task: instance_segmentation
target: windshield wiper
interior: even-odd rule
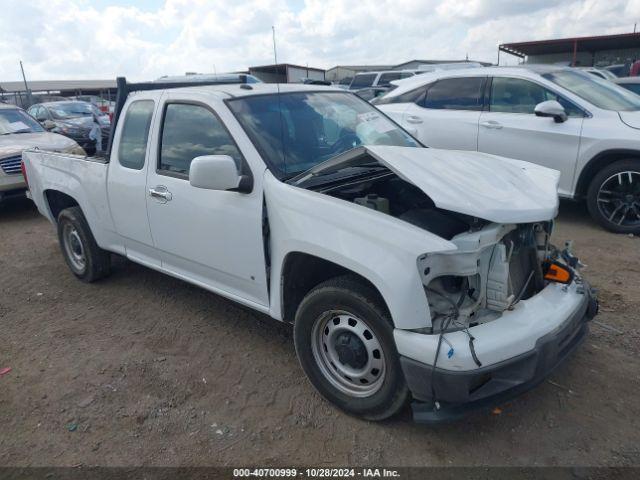
[[[308,169],[301,172],[286,181],[295,185],[300,185],[309,179],[319,175],[338,171],[350,166],[355,166],[371,164],[373,162],[367,161],[362,161],[366,150],[362,145],[333,156],[326,160]]]
[[[357,169],[357,171],[326,180],[328,182],[340,181],[350,179],[369,176],[372,173],[387,170],[385,166],[373,162],[356,166],[352,166],[346,165],[345,168],[319,172],[308,175],[294,183],[297,186],[308,183],[311,181],[320,177],[332,176],[337,174],[343,170],[348,168]],[[314,184],[321,184],[326,182],[320,180]]]

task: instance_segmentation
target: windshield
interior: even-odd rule
[[[92,105],[85,102],[70,102],[68,103],[50,104],[49,109],[55,119],[65,119],[93,115]]]
[[[372,86],[377,76],[377,72],[372,74],[357,74],[353,79],[350,85],[351,89],[368,87]]]
[[[242,97],[228,101],[229,107],[252,140],[275,175],[280,179],[289,178],[333,157],[360,145],[384,145],[414,147],[420,146],[413,138],[368,103],[350,93],[334,92],[298,92],[276,95],[266,95]]]
[[[0,109],[0,135],[6,135],[16,133],[23,133],[42,132],[45,130],[34,119],[21,110],[15,109]]]
[[[597,107],[605,110],[622,111],[635,111],[640,110],[640,97],[630,92],[607,80],[601,79],[594,76],[579,72],[569,71],[559,71],[545,74],[544,73],[543,77],[566,89]]]

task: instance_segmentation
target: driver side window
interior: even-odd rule
[[[168,103],[166,107],[163,122],[159,161],[158,169],[160,173],[170,173],[188,177],[191,162],[195,157],[209,155],[229,155],[234,159],[239,170],[242,169],[242,157],[234,141],[218,117],[208,108],[201,105],[185,103]]]
[[[560,96],[538,84],[524,79],[500,77],[494,77],[492,81],[489,106],[489,110],[493,112],[534,114],[534,109],[539,103],[550,100],[558,101],[565,109],[568,116],[583,116],[582,111]]]

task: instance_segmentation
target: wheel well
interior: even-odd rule
[[[583,198],[586,194],[590,183],[594,176],[603,168],[610,164],[619,160],[630,159],[640,159],[640,151],[630,150],[612,150],[610,151],[602,152],[589,161],[580,174],[576,187],[576,198]]]
[[[282,312],[284,321],[293,323],[299,305],[307,293],[321,283],[329,279],[345,275],[350,275],[355,277],[373,290],[378,296],[381,304],[389,313],[384,299],[375,285],[361,275],[346,268],[324,259],[300,252],[292,252],[287,255],[285,259],[281,277],[282,291]]]
[[[72,197],[62,192],[55,190],[46,190],[45,193],[45,197],[49,206],[50,211],[55,221],[56,220],[60,212],[65,209],[71,207],[79,205],[77,201]]]

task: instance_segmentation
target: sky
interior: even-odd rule
[[[0,81],[20,80],[19,60],[23,61],[27,80],[111,78],[122,75],[132,80],[149,80],[165,75],[181,75],[188,71],[204,73],[244,70],[248,67],[273,63],[272,25],[276,30],[278,61],[321,68],[352,64],[396,64],[413,59],[464,59],[497,62],[497,45],[507,42],[632,32],[635,22],[640,22],[640,0],[286,0],[136,0],[0,0]],[[518,59],[501,53],[501,64],[516,64]]]

